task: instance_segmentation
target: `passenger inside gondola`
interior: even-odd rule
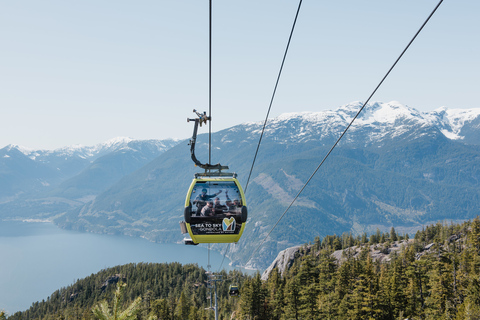
[[[214,214],[213,202],[211,201],[207,201],[207,203],[201,210],[200,216],[206,217],[209,216],[213,216]]]
[[[224,214],[226,211],[228,206],[221,204],[219,197],[216,197],[214,201],[213,208],[214,206],[214,212],[216,215],[220,214]]]
[[[197,196],[193,202],[193,204],[195,204],[197,209],[195,211],[197,212],[197,216],[200,213],[207,204],[207,200],[209,200],[217,196],[221,193],[222,193],[222,190],[219,190],[218,192],[211,195],[209,195],[207,194],[207,190],[206,188],[202,188],[202,192]]]
[[[192,191],[190,199],[192,206],[190,213],[191,217],[211,217],[215,216],[220,217],[240,217],[242,210],[242,201],[239,199],[240,195],[238,187],[233,182],[223,183],[204,183],[195,185]]]

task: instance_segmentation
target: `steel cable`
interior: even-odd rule
[[[281,65],[274,88],[273,92],[268,109],[261,133],[254,157],[245,188],[245,193],[246,193],[252,172],[255,164],[259,149],[264,133],[265,129],[274,99],[282,72],[286,58],[290,44],[295,27],[301,6],[303,0],[300,0],[293,24],[291,30],[290,34],[284,54]]]
[[[308,179],[287,208],[280,217],[263,240],[256,248],[251,255],[246,264],[252,259],[254,255],[263,244],[294,203],[309,183],[313,177],[323,164],[333,150],[337,145],[360,114],[364,108],[394,68],[416,38],[433,15],[444,0],[440,0],[440,1],[433,10],[425,21],[418,30],[402,52],[374,90],[359,110],[346,128],[338,139],[334,144],[320,163]]]

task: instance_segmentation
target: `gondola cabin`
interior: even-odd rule
[[[184,215],[187,230],[193,243],[227,243],[238,242],[243,232],[247,218],[247,209],[243,190],[234,174],[230,177],[209,177],[196,176],[191,184],[186,197]]]
[[[234,285],[230,285],[229,290],[229,295],[232,296],[237,296],[239,295],[239,291],[238,286]]]

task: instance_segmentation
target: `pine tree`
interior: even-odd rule
[[[378,290],[376,296],[377,306],[377,312],[379,315],[378,319],[393,319],[393,312],[390,301],[390,280],[389,275],[388,268],[386,264],[380,264],[380,271],[378,277]]]
[[[185,294],[183,290],[182,292],[178,301],[178,302],[175,314],[176,315],[178,319],[189,319],[190,307],[189,305]]]
[[[449,306],[448,301],[451,301],[453,295],[452,292],[452,285],[453,281],[451,272],[449,272],[448,267],[450,262],[442,250],[438,246],[437,251],[437,257],[433,263],[433,267],[429,273],[429,296],[425,299],[426,307],[426,314],[435,319],[444,319],[446,313],[449,313]]]
[[[267,309],[265,297],[266,296],[265,291],[262,287],[262,283],[259,272],[257,273],[254,278],[245,282],[242,287],[242,292],[240,302],[240,312],[241,319],[268,319],[266,313],[266,309]]]
[[[403,275],[403,269],[400,263],[394,263],[390,277],[390,285],[389,296],[390,302],[392,309],[393,315],[398,315],[400,312],[405,310],[406,306],[405,283]]]
[[[394,242],[398,240],[397,234],[393,226],[392,225],[390,232],[390,239],[393,243]]]
[[[298,320],[300,316],[299,312],[300,310],[300,279],[296,275],[292,275],[291,277],[286,280],[285,289],[285,305],[284,312],[287,319],[293,319]]]
[[[313,256],[306,256],[302,262],[297,277],[299,278],[300,282],[299,298],[300,306],[299,314],[301,315],[302,319],[316,319],[318,315],[317,302],[318,293],[319,289],[317,281],[318,277],[318,271],[315,267],[315,262]]]
[[[338,297],[335,292],[336,291],[335,282],[336,280],[335,275],[337,271],[337,266],[336,259],[331,255],[333,250],[327,249],[321,251],[318,257],[318,290],[317,304],[319,312],[319,318],[328,320],[331,319],[337,319],[337,311],[339,302]]]
[[[363,280],[358,285],[363,288],[362,315],[366,318],[370,319],[371,318],[378,319],[381,311],[378,305],[377,293],[378,291],[378,281],[377,276],[375,272],[375,267],[372,259],[370,255],[368,255],[363,270],[362,276],[363,277],[359,278]]]
[[[136,298],[126,309],[122,311],[120,302],[125,288],[126,284],[122,283],[118,283],[117,288],[114,295],[112,310],[109,309],[108,302],[105,300],[93,308],[92,309],[94,315],[97,319],[102,320],[128,320],[135,319],[137,314],[140,309],[141,297]]]
[[[408,246],[404,255],[408,264],[405,270],[406,281],[407,281],[405,292],[407,304],[405,311],[406,315],[411,317],[418,316],[421,314],[424,307],[424,298],[426,293],[427,271],[426,260],[416,260],[414,254],[414,246]]]
[[[280,275],[277,268],[271,271],[269,277],[267,281],[267,303],[270,307],[271,311],[271,320],[280,320],[283,313],[284,303],[284,282]]]

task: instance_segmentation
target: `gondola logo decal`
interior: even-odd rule
[[[226,218],[223,219],[223,221],[222,225],[223,231],[233,231],[235,230],[236,222],[234,218],[232,216],[230,219]]]

